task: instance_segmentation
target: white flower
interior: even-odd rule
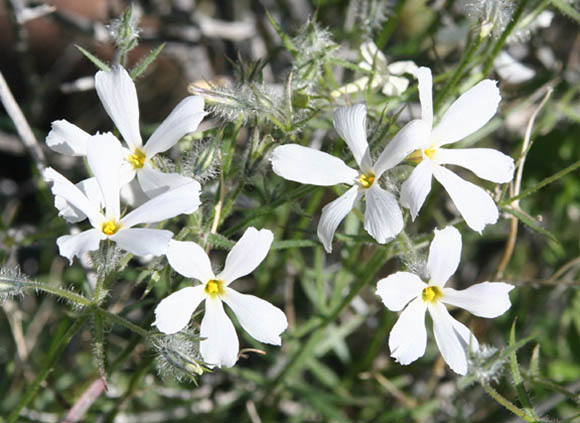
[[[400,201],[403,206],[409,208],[414,221],[431,189],[431,178],[435,177],[445,188],[460,213],[469,227],[480,233],[486,225],[495,223],[498,218],[498,209],[492,198],[482,188],[464,180],[443,166],[447,164],[456,165],[469,169],[479,177],[497,183],[506,183],[513,179],[514,163],[512,158],[496,150],[484,148],[460,149],[446,149],[441,146],[454,143],[475,132],[489,121],[496,111],[501,98],[495,81],[485,79],[477,84],[458,98],[449,108],[438,123],[422,141],[421,147],[410,158],[420,163],[401,187]],[[423,120],[430,129],[433,125],[432,86],[432,76],[429,68],[422,67],[418,70],[419,92]]]
[[[157,154],[166,151],[176,144],[184,135],[195,130],[205,115],[203,98],[199,96],[190,96],[183,99],[153,133],[147,143],[143,145],[139,128],[139,109],[135,85],[124,67],[118,66],[108,72],[100,71],[95,75],[95,89],[106,111],[115,124],[129,148],[124,150],[122,180],[123,184],[130,182],[136,175],[141,189],[150,198],[183,184],[190,183],[192,179],[173,173],[165,173],[155,168],[152,159]],[[46,139],[47,145],[54,150],[64,154],[82,156],[87,154],[87,145],[91,135],[65,120],[52,122],[52,129]]]
[[[425,320],[425,313],[428,309],[432,319],[435,339],[444,359],[455,372],[463,375],[467,373],[467,350],[477,351],[479,347],[477,340],[467,327],[450,316],[444,304],[462,308],[477,316],[489,318],[497,317],[507,311],[511,305],[508,293],[515,287],[502,282],[483,282],[460,291],[445,287],[445,283],[455,272],[459,264],[461,251],[461,237],[459,231],[450,225],[441,231],[435,230],[435,235],[430,247],[427,268],[431,279],[426,283],[413,273],[398,272],[378,281],[376,292],[390,311],[403,311],[390,333],[389,344],[391,354],[400,364],[407,365],[425,354],[427,339]]]
[[[502,50],[497,56],[493,62],[494,68],[501,79],[510,84],[519,84],[529,80],[534,77],[536,72],[531,68],[517,61],[506,51]]]
[[[72,262],[73,258],[87,251],[97,250],[101,240],[108,239],[117,243],[119,247],[136,255],[164,255],[173,233],[167,230],[144,228],[133,228],[137,224],[158,222],[183,213],[189,214],[196,210],[200,203],[199,197],[200,185],[195,180],[168,191],[152,199],[125,215],[121,218],[119,197],[121,165],[122,157],[118,140],[110,133],[94,135],[87,144],[87,159],[96,183],[83,191],[55,170],[49,167],[43,174],[45,181],[53,183],[52,191],[57,201],[66,202],[72,209],[83,218],[87,216],[93,228],[74,235],[60,236],[57,241],[61,255],[68,258]],[[100,207],[104,204],[104,213]]]
[[[394,167],[412,151],[417,148],[416,140],[428,136],[428,127],[420,120],[412,121],[400,130],[373,165],[370,154],[366,136],[366,106],[360,105],[339,108],[334,113],[334,125],[339,135],[345,140],[359,167],[359,171],[349,167],[340,159],[324,152],[298,145],[284,145],[276,148],[271,159],[274,172],[283,178],[302,183],[323,186],[330,186],[342,183],[352,185],[344,194],[324,207],[318,227],[317,233],[327,252],[332,252],[332,239],[339,224],[352,209],[357,201],[364,196],[366,200],[366,207],[364,219],[364,228],[378,243],[385,243],[395,237],[402,229],[404,224],[401,211],[394,195],[380,187],[377,182],[385,171]]]
[[[410,82],[407,78],[397,75],[402,75],[406,73],[414,76],[418,68],[416,64],[412,61],[400,61],[389,64],[384,54],[378,48],[374,42],[370,41],[361,44],[360,51],[363,59],[357,66],[369,71],[374,71],[373,78],[365,76],[332,92],[331,95],[337,97],[366,90],[369,86],[374,89],[382,86],[382,92],[387,96],[400,96],[407,88]]]
[[[201,302],[205,300],[205,313],[201,323],[200,335],[202,339],[200,343],[200,352],[205,362],[212,365],[232,367],[238,359],[239,343],[233,324],[224,311],[223,302],[227,304],[234,313],[243,329],[258,341],[274,345],[281,345],[280,335],[287,327],[287,319],[282,311],[268,302],[254,296],[239,293],[228,286],[234,281],[252,272],[265,258],[273,240],[272,232],[265,229],[259,230],[249,227],[227,256],[224,270],[216,276],[212,270],[209,257],[200,246],[192,242],[171,241],[166,255],[172,268],[184,276],[199,280],[201,285],[183,288],[161,301],[155,310],[156,320],[153,324],[162,332],[168,334],[176,333],[186,327],[193,313]]]

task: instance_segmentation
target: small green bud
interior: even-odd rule
[[[302,91],[298,91],[293,93],[292,98],[292,106],[297,109],[302,109],[306,108],[309,104],[310,100],[310,96]]]

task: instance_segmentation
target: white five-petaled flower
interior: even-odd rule
[[[471,171],[480,178],[498,183],[505,183],[513,180],[514,162],[512,158],[496,150],[486,148],[452,149],[441,148],[445,145],[454,143],[475,132],[488,122],[495,113],[501,98],[495,81],[483,80],[459,97],[449,108],[435,127],[431,130],[433,123],[432,90],[432,76],[429,68],[421,67],[417,73],[419,84],[419,94],[422,112],[422,119],[430,129],[427,136],[423,138],[420,148],[412,154],[411,159],[419,163],[401,187],[400,201],[403,206],[408,207],[414,220],[431,189],[432,176],[441,183],[449,195],[468,226],[475,231],[481,232],[487,224],[494,224],[498,218],[498,210],[496,204],[486,191],[474,184],[462,179],[442,165],[458,165]]]
[[[223,302],[227,304],[234,313],[243,329],[258,341],[274,345],[281,345],[280,335],[288,326],[285,314],[278,308],[266,301],[254,296],[240,293],[228,286],[234,281],[252,272],[265,258],[273,240],[272,232],[265,229],[259,230],[249,227],[227,256],[224,269],[217,276],[213,272],[209,258],[202,248],[194,242],[171,241],[167,254],[168,261],[172,268],[184,276],[199,280],[201,285],[183,288],[161,301],[155,310],[156,320],[153,324],[162,332],[168,334],[176,333],[186,327],[193,313],[201,302],[205,300],[205,313],[201,323],[200,334],[200,352],[205,362],[210,365],[232,367],[238,359],[239,343],[233,324],[224,311]]]
[[[166,151],[176,144],[187,133],[195,131],[205,115],[203,98],[199,96],[190,96],[183,99],[153,133],[144,146],[139,129],[139,107],[135,85],[128,73],[122,66],[116,66],[110,72],[100,71],[95,75],[95,89],[106,111],[120,132],[128,147],[121,150],[124,159],[123,163],[122,180],[123,184],[131,182],[136,175],[141,189],[150,199],[160,193],[184,184],[190,183],[192,179],[173,173],[165,173],[155,168],[152,158],[159,153]],[[64,154],[80,156],[86,155],[90,135],[81,129],[65,120],[52,122],[52,129],[46,139],[47,145],[54,150]]]
[[[332,92],[331,95],[337,97],[363,91],[369,88],[374,89],[382,86],[382,93],[388,96],[400,96],[408,87],[409,83],[408,79],[399,75],[408,74],[414,76],[418,68],[416,64],[412,61],[400,61],[389,64],[384,54],[378,48],[374,42],[371,41],[361,44],[360,51],[363,60],[357,66],[368,71],[375,71],[372,79],[368,76],[364,76]]]
[[[426,284],[414,273],[398,272],[378,281],[377,292],[386,307],[393,311],[403,311],[390,333],[389,344],[391,354],[400,364],[407,365],[425,354],[427,339],[424,313],[428,310],[433,322],[433,328],[435,339],[444,359],[455,372],[463,375],[467,373],[467,350],[477,351],[479,347],[477,340],[466,326],[451,317],[444,304],[460,307],[477,316],[489,318],[497,317],[507,311],[511,305],[508,293],[515,287],[502,282],[485,282],[474,285],[464,290],[457,290],[445,287],[445,283],[455,272],[459,264],[461,252],[461,236],[458,230],[451,226],[439,231],[435,229],[435,235],[430,247],[427,265],[430,279]]]
[[[87,159],[90,168],[95,177],[96,186],[84,191],[50,167],[43,174],[45,181],[54,183],[51,188],[56,200],[66,203],[81,215],[88,217],[93,228],[74,235],[60,236],[57,241],[61,255],[68,258],[72,262],[73,258],[85,252],[97,250],[101,240],[109,239],[115,242],[119,247],[136,255],[162,255],[166,252],[169,242],[173,235],[171,231],[151,228],[133,228],[138,224],[158,222],[184,213],[189,214],[196,210],[200,203],[199,197],[200,185],[194,180],[161,194],[121,217],[119,193],[122,156],[119,152],[120,146],[117,139],[109,133],[92,136],[87,144]],[[104,204],[104,213],[100,207]]]
[[[359,104],[354,106],[338,108],[334,114],[334,125],[339,135],[345,140],[359,167],[359,172],[346,165],[342,160],[327,153],[314,149],[292,144],[280,146],[274,150],[271,160],[274,172],[285,179],[302,183],[323,186],[330,186],[343,183],[353,186],[337,199],[325,206],[322,211],[317,233],[327,252],[332,252],[332,239],[339,224],[352,209],[357,201],[364,196],[366,200],[364,226],[367,232],[379,243],[385,243],[395,237],[402,229],[404,224],[401,211],[394,195],[379,186],[378,181],[385,171],[394,167],[416,148],[416,133],[427,134],[427,128],[421,120],[413,120],[401,129],[373,165],[366,136],[366,106]]]

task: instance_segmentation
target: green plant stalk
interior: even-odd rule
[[[487,383],[482,383],[482,386],[487,393],[495,400],[501,405],[507,409],[511,412],[524,420],[532,423],[537,421],[536,419],[529,417],[526,413],[504,397],[500,394]]]
[[[302,348],[298,349],[295,354],[274,380],[271,385],[271,390],[276,391],[281,387],[285,380],[290,375],[297,370],[300,364],[305,365],[308,355],[313,353],[315,348],[323,335],[323,330],[340,315],[343,310],[347,307],[354,298],[374,277],[376,273],[384,263],[391,249],[379,247],[372,257],[364,266],[364,277],[360,277],[359,281],[354,284],[349,293],[339,305],[316,326],[312,329],[313,332]]]
[[[526,415],[537,420],[538,418],[534,410],[524,384],[518,365],[516,352],[514,349],[509,356],[511,373],[520,402]],[[510,346],[515,344],[515,326],[516,320],[514,320],[511,328],[509,342]]]
[[[461,60],[457,68],[442,90],[439,93],[434,103],[434,111],[439,109],[442,103],[450,92],[455,89],[458,82],[464,74],[466,68],[471,62],[474,55],[478,50],[483,40],[479,33],[475,35],[476,39],[469,42],[469,46],[462,56]]]
[[[21,284],[22,288],[27,289],[32,289],[44,292],[49,294],[54,295],[62,299],[67,300],[78,305],[83,307],[92,305],[92,301],[85,297],[72,291],[65,289],[53,286],[39,282],[21,281],[14,281]]]
[[[148,331],[120,316],[109,312],[99,307],[95,307],[95,310],[105,318],[111,321],[127,328],[128,329],[144,338],[148,337]]]
[[[143,337],[147,336],[148,332],[144,329],[136,325],[120,316],[109,312],[96,305],[89,299],[81,295],[65,289],[52,286],[37,282],[19,281],[23,288],[33,289],[50,294],[77,304],[84,307],[93,307],[95,311],[99,313],[104,317],[127,328]]]
[[[42,370],[37,376],[27,390],[18,403],[10,413],[7,419],[7,423],[12,423],[16,422],[22,409],[32,401],[41,384],[52,371],[57,361],[60,357],[64,350],[78,330],[81,328],[88,316],[84,315],[75,320],[53,350],[49,352],[49,355],[47,361]]]
[[[509,35],[513,31],[522,15],[527,4],[529,0],[521,0],[518,2],[518,6],[511,20],[495,45],[490,55],[484,65],[482,74],[485,78],[489,73],[496,57],[500,52],[503,48],[506,42]]]
[[[389,18],[383,27],[377,38],[376,44],[380,51],[385,47],[389,39],[392,35],[395,30],[400,19],[400,15],[403,8],[405,4],[405,0],[399,0],[394,8],[393,12],[390,14]]]
[[[518,200],[528,196],[538,190],[551,183],[556,181],[564,176],[569,173],[579,168],[580,168],[580,159],[572,164],[560,171],[551,176],[548,177],[538,183],[532,187],[527,189],[523,191],[518,195],[508,199],[501,203],[500,204],[501,206],[508,205]]]

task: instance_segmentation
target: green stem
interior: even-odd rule
[[[500,52],[503,48],[506,42],[508,37],[513,30],[516,26],[529,0],[520,0],[518,7],[515,12],[510,22],[495,45],[490,55],[484,65],[482,75],[484,77],[488,75],[496,57]]]
[[[26,288],[44,292],[50,294],[77,304],[81,306],[89,306],[93,303],[89,299],[81,295],[69,290],[53,286],[35,281],[34,282],[26,281],[13,281],[16,282],[21,283],[22,287],[26,289]]]
[[[128,320],[118,315],[109,312],[101,308],[97,307],[96,306],[95,310],[104,317],[127,328],[128,329],[144,338],[148,336],[149,332],[141,327],[136,325]]]
[[[523,191],[518,195],[508,199],[501,203],[502,206],[508,205],[531,194],[549,184],[561,178],[567,174],[579,168],[580,168],[580,159],[567,167],[553,175],[546,178],[534,186]]]
[[[508,400],[500,394],[487,383],[482,383],[482,386],[487,393],[495,400],[501,405],[519,417],[529,422],[536,422],[536,419],[530,417],[522,410],[516,406],[510,401]]]
[[[482,42],[482,36],[478,33],[475,40],[470,42],[466,51],[465,51],[457,68],[442,90],[440,92],[434,104],[434,110],[438,110],[441,104],[450,92],[455,89],[458,82],[464,74],[466,68],[471,62],[474,55],[478,50]]]
[[[57,361],[60,357],[64,350],[78,330],[79,330],[86,320],[87,316],[82,316],[76,319],[49,354],[43,369],[37,376],[29,387],[16,406],[12,410],[7,419],[7,423],[13,423],[17,421],[21,410],[33,400],[40,385],[52,371]]]

